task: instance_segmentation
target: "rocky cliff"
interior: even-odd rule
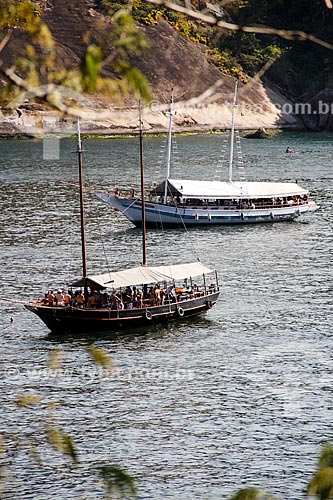
[[[149,47],[142,57],[133,61],[146,76],[152,88],[152,100],[144,109],[144,126],[147,131],[156,132],[164,131],[167,126],[167,107],[172,87],[174,91],[176,104],[175,131],[202,131],[226,129],[231,125],[231,105],[234,87],[234,79],[220,72],[217,67],[209,63],[205,47],[186,38],[178,33],[165,21],[161,19],[154,24],[140,27],[149,42]],[[91,0],[47,0],[41,2],[42,18],[49,27],[57,45],[57,54],[66,64],[67,69],[78,65],[85,47],[84,34],[95,30],[103,15],[95,10],[95,3]],[[238,128],[246,129],[269,128],[300,128],[305,124],[295,112],[293,103],[271,82],[253,78],[246,84],[239,83],[238,104],[236,120]],[[83,127],[86,133],[106,134],[130,132],[137,128],[137,104],[133,101],[128,100],[124,106],[115,105],[109,99],[86,96],[89,102],[88,107],[97,111],[97,115],[85,121]],[[57,118],[54,114],[34,106],[27,98],[25,103],[13,112],[1,111],[0,116],[0,131],[5,134],[26,133],[35,134],[39,123],[43,132],[58,131],[69,134],[74,130],[71,120]],[[19,47],[24,41],[23,35],[17,34],[10,42],[1,56],[8,62],[15,60]],[[105,74],[111,73],[111,69],[107,65],[104,69]]]

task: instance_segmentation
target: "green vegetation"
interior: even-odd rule
[[[100,0],[97,7],[104,12],[109,12],[112,16],[116,13],[118,9],[130,8],[133,18],[137,22],[147,25],[153,24],[162,18],[169,22],[178,32],[192,41],[206,45],[208,49],[208,57],[209,61],[218,67],[223,72],[238,78],[246,83],[248,80],[247,74],[252,76],[272,57],[276,58],[280,55],[281,51],[275,44],[271,45],[263,44],[253,35],[248,35],[241,33],[221,32],[215,28],[210,27],[200,22],[192,20],[182,14],[173,11],[164,7],[157,8],[153,5],[148,3],[144,0],[123,0],[116,2],[109,0]]]
[[[333,62],[333,52],[314,43],[299,41],[297,35],[291,40],[265,35],[255,35],[238,32],[233,35],[240,63],[249,75],[258,70],[258,63],[263,62],[271,56],[277,57],[277,61],[268,72],[269,77],[292,94],[298,96],[308,92],[313,94],[331,85],[331,69]],[[286,0],[251,0],[241,1],[233,2],[234,7],[231,13],[234,22],[244,25],[264,24],[278,29],[302,31],[314,35],[327,42],[333,42],[333,9],[328,9],[324,0],[295,0],[291,2]],[[227,41],[223,34],[220,41],[223,47]]]
[[[159,19],[163,18],[180,33],[192,41],[200,43],[207,44],[208,42],[209,31],[203,23],[194,22],[184,15],[175,12],[164,7],[158,8],[142,0],[122,0],[114,3],[112,0],[99,0],[97,7],[105,13],[108,12],[111,16],[115,14],[117,10],[126,8],[129,9],[134,20],[145,25],[150,25],[157,22]]]
[[[119,0],[115,3],[111,0],[99,0],[97,8],[114,13],[120,8],[130,8],[134,21],[147,25],[154,23],[163,18],[184,36],[195,42],[203,44],[208,48],[208,60],[222,71],[246,82],[267,65],[273,65],[266,75],[292,95],[300,95],[306,92],[315,93],[331,84],[333,59],[332,51],[310,42],[298,41],[297,35],[290,41],[276,36],[252,34],[241,31],[228,31],[205,25],[163,7],[159,8],[143,0]],[[220,11],[223,18],[241,26],[254,25],[266,25],[277,29],[300,30],[317,36],[329,42],[333,42],[333,11],[329,10],[323,0],[249,0],[234,0],[228,3],[216,0],[211,2]],[[206,2],[191,1],[194,8],[206,9]]]

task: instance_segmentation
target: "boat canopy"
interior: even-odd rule
[[[155,267],[141,266],[129,269],[123,270],[97,275],[87,276],[87,283],[89,287],[102,289],[105,288],[119,288],[128,286],[150,284],[167,281],[180,280],[205,274],[211,273],[213,271],[199,262],[190,263],[166,266],[159,266]],[[84,278],[80,279],[69,286],[78,287],[84,287]]]
[[[175,196],[191,199],[209,199],[213,200],[220,199],[239,199],[246,198],[251,199],[284,197],[300,195],[308,195],[308,191],[302,188],[295,183],[275,182],[229,182],[213,181],[181,180],[168,179],[168,192]],[[165,180],[153,189],[153,193],[160,195],[164,195]]]

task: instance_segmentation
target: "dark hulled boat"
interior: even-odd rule
[[[172,321],[176,321],[186,317],[196,316],[210,309],[216,302],[219,296],[219,287],[216,273],[199,262],[152,267],[146,265],[146,231],[145,224],[142,225],[143,257],[143,264],[136,268],[108,272],[100,275],[87,275],[84,210],[84,197],[82,167],[82,145],[78,121],[78,148],[81,222],[82,264],[82,278],[70,284],[74,287],[81,287],[83,291],[83,300],[80,304],[73,298],[67,304],[43,301],[28,302],[23,305],[39,317],[53,333],[58,335],[71,334],[95,334],[101,332],[109,332],[122,331]],[[142,200],[144,198],[143,139],[140,119],[140,159]],[[132,292],[142,290],[142,297],[139,301],[133,292],[132,300],[122,302],[122,295],[128,288]],[[147,296],[148,287],[157,294],[157,300]],[[95,295],[103,300],[96,301],[92,306],[88,297]],[[145,204],[142,203],[142,220],[145,221]],[[208,282],[209,273],[214,273],[214,278]],[[195,277],[197,282],[192,281]]]

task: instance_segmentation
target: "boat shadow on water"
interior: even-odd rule
[[[145,341],[148,339],[162,339],[165,337],[176,337],[190,335],[193,329],[197,330],[202,329],[205,331],[210,328],[216,326],[216,321],[209,319],[203,314],[202,316],[190,317],[184,317],[176,323],[170,323],[150,325],[133,328],[127,331],[122,330],[118,330],[107,332],[100,332],[96,331],[88,336],[85,332],[79,333],[70,333],[56,334],[49,332],[46,336],[41,338],[41,341],[46,341],[54,343],[73,343],[82,342],[86,345],[91,344],[97,341],[116,341],[123,344],[141,341]]]
[[[163,233],[164,238],[169,235],[177,234],[177,238],[181,239],[181,235],[178,230],[183,230],[183,237],[185,238],[189,235],[194,235],[199,234],[202,238],[202,234],[222,235],[227,234],[231,234],[248,233],[261,231],[262,232],[273,231],[278,227],[280,231],[281,229],[300,227],[304,225],[308,225],[311,221],[305,218],[301,220],[293,220],[285,221],[283,225],[278,222],[274,223],[258,224],[228,225],[220,226],[222,225],[192,226],[186,227],[184,232],[184,226],[168,226],[164,227],[158,226],[148,228],[148,233],[155,234]],[[128,227],[117,232],[117,236],[135,236],[140,233],[141,229],[137,227]],[[110,232],[107,236],[111,236]]]

